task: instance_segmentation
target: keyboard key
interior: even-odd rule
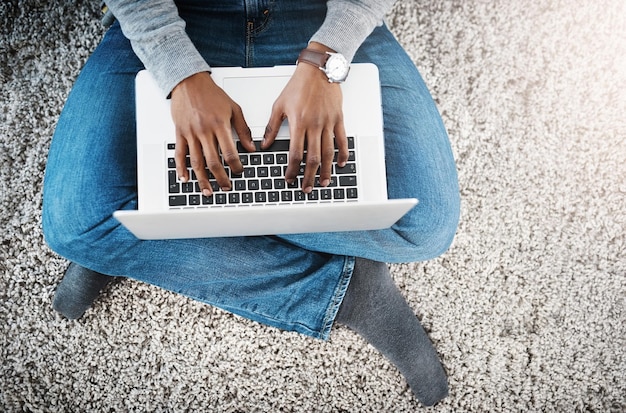
[[[215,204],[222,205],[227,203],[227,199],[226,194],[222,193],[219,193],[214,195],[215,199]]]
[[[282,168],[279,166],[274,166],[270,167],[270,176],[275,177],[277,177],[282,175]]]
[[[279,192],[277,191],[271,191],[267,193],[268,197],[268,202],[272,203],[280,201],[279,200]]]
[[[214,195],[212,195],[208,197],[204,196],[201,197],[203,206],[204,205],[212,205],[214,201],[213,196]]]
[[[288,162],[288,158],[287,154],[276,154],[276,163],[279,164],[287,164]]]
[[[255,195],[255,202],[260,203],[264,203],[267,201],[267,197],[265,192],[257,192],[253,195]]]
[[[183,206],[187,205],[187,196],[185,195],[172,195],[174,196],[169,196],[169,205],[172,206]]]
[[[252,203],[254,198],[253,195],[253,193],[249,192],[245,192],[241,194],[241,199],[242,203]]]
[[[279,179],[274,179],[274,189],[285,189],[286,185],[286,181],[282,178],[277,178]]]
[[[357,182],[357,180],[356,176],[340,176],[339,179],[339,185],[342,186],[356,186]]]
[[[245,167],[244,170],[244,176],[247,178],[252,178],[256,177],[256,171],[254,167]]]
[[[281,201],[286,202],[291,202],[293,197],[293,192],[291,191],[282,191],[281,194]]]
[[[251,191],[254,191],[259,189],[259,180],[257,179],[252,179],[247,181],[248,185],[248,187],[247,189]]]
[[[176,165],[175,163],[175,159],[170,157],[169,159],[168,157],[168,168],[171,169],[175,169]]]
[[[355,160],[355,151],[349,151],[348,161],[350,162],[354,162]],[[336,151],[333,160],[333,162],[337,163],[338,152],[339,151]]]
[[[232,192],[228,194],[228,202],[231,204],[235,204],[240,203],[240,194],[236,192]]]
[[[269,175],[269,168],[267,167],[258,167],[257,170],[257,176],[260,177],[268,177]]]
[[[246,181],[244,180],[235,180],[234,183],[234,190],[239,191],[247,190],[246,189]]]
[[[275,158],[273,153],[265,153],[267,154],[263,154],[263,164],[267,165],[271,165],[275,163],[274,160]]]
[[[332,198],[332,190],[330,189],[321,189],[320,192],[320,199],[325,200],[331,200]]]
[[[337,185],[337,181],[336,177],[332,176],[331,176],[329,184],[328,183],[327,187],[336,187]],[[314,183],[314,187],[322,187],[319,176],[318,175],[315,179]]]
[[[354,199],[358,198],[358,195],[357,188],[348,188],[346,191],[347,198],[350,199]]]
[[[193,193],[194,191],[194,183],[192,182],[185,182],[187,183],[182,183],[182,192],[185,193]]]
[[[262,179],[261,182],[261,189],[267,190],[268,189],[273,189],[272,183],[272,179]]]
[[[250,155],[250,165],[261,165],[262,163],[262,159],[261,155],[256,154],[254,155]]]
[[[297,201],[305,201],[307,197],[306,198],[306,194],[303,191],[299,190],[295,191],[294,192],[294,200]]]
[[[349,136],[347,137],[348,147],[349,149],[353,149],[354,147],[354,137]],[[335,147],[337,150],[336,140],[335,142]]]
[[[274,141],[274,143],[266,150],[273,152],[288,152],[289,150],[289,139],[278,139]]]
[[[169,193],[180,193],[180,186],[177,178],[176,171],[172,170],[171,170],[169,171],[168,172],[168,184],[169,190],[168,188]]]
[[[356,174],[356,164],[354,163],[347,163],[344,167],[340,167],[336,165],[335,166],[335,173],[338,174]]]
[[[190,195],[189,198],[189,205],[195,206],[200,205],[200,195]]]
[[[310,200],[319,200],[319,194],[318,190],[314,189],[315,190],[311,190],[313,191],[307,194],[307,199]]]
[[[333,191],[333,195],[334,199],[344,199],[345,197],[345,190],[341,188],[335,188]]]

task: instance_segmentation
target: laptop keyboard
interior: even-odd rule
[[[347,164],[341,168],[336,165],[337,149],[331,172],[331,182],[327,187],[321,187],[319,179],[319,169],[312,193],[306,194],[301,190],[305,164],[301,164],[297,179],[291,185],[286,183],[284,177],[288,162],[289,140],[276,140],[268,150],[260,151],[260,142],[256,142],[257,152],[247,153],[238,141],[237,147],[244,170],[242,174],[233,174],[224,161],[224,167],[232,183],[232,190],[223,192],[208,169],[206,170],[214,194],[208,197],[202,195],[195,172],[191,169],[189,156],[187,156],[187,168],[189,169],[190,181],[185,183],[178,182],[174,154],[175,146],[171,143],[167,144],[168,197],[170,209],[187,208],[247,206],[304,203],[349,202],[358,200],[356,156],[354,145],[354,137],[348,137],[349,158]],[[306,160],[306,149],[303,156]]]

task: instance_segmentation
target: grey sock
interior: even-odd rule
[[[52,305],[54,309],[69,319],[76,319],[81,317],[97,297],[102,289],[111,281],[115,278],[89,270],[71,262],[62,280],[57,287]]]
[[[417,317],[396,286],[385,263],[378,262],[357,258],[353,275],[343,302],[338,312],[336,321],[347,326],[358,333],[393,363],[404,376],[417,399],[426,406],[431,406],[447,396],[448,392],[447,378],[436,351]]]

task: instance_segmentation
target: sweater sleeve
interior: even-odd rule
[[[130,41],[134,51],[145,66],[153,75],[165,95],[169,94],[174,87],[182,80],[196,73],[210,71],[210,67],[200,54],[186,33],[184,20],[178,15],[178,11],[173,0],[151,0],[147,1],[129,0],[107,0],[107,5],[118,21],[124,34]]]
[[[396,0],[328,0],[326,20],[310,40],[321,43],[342,54],[351,62],[359,47],[377,26],[381,25],[385,16]]]

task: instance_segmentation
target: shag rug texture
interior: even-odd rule
[[[449,374],[450,396],[430,410],[444,412],[626,412],[626,3],[622,0],[496,0],[398,1],[387,21],[428,82],[449,131],[458,166],[462,199],[462,218],[455,241],[449,252],[432,261],[391,266],[393,277],[431,335]],[[408,412],[422,409],[395,368],[364,340],[344,327],[335,327],[328,343],[260,325],[152,286],[125,279],[110,286],[80,321],[68,321],[52,310],[50,301],[68,263],[47,248],[41,232],[42,182],[48,147],[63,103],[84,62],[103,35],[97,1],[2,0],[0,10],[0,412],[204,411],[219,412]]]

